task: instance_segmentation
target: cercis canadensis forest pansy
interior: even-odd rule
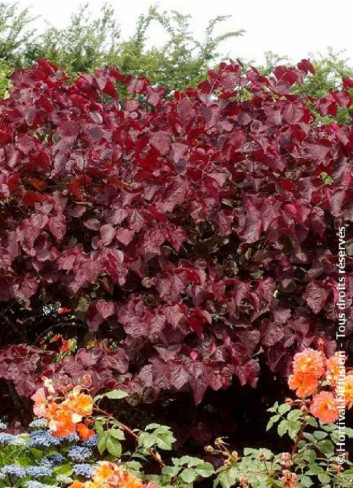
[[[196,87],[169,93],[166,88],[151,85],[144,77],[122,75],[114,66],[71,78],[48,61],[39,60],[33,67],[14,71],[9,96],[0,102],[0,316],[7,326],[1,330],[0,377],[7,392],[34,400],[34,414],[40,417],[26,433],[1,433],[0,487],[21,481],[30,487],[56,483],[63,487],[116,487],[191,486],[211,482],[217,487],[302,487],[314,485],[352,486],[351,463],[346,456],[342,464],[335,463],[335,426],[341,412],[336,398],[341,390],[339,349],[347,348],[347,365],[351,365],[352,284],[353,160],[353,125],[336,121],[337,112],[351,108],[353,80],[345,78],[342,87],[315,99],[297,88],[315,71],[307,59],[294,66],[278,66],[268,76],[235,62],[223,63]],[[279,437],[286,437],[284,452],[247,448],[231,449],[244,422],[251,431],[249,398],[260,400],[258,421],[262,422],[275,399],[267,429],[276,426]],[[339,240],[347,242],[345,299],[341,313],[345,315],[346,343],[336,344],[339,272],[337,265]],[[170,406],[177,406],[179,420],[188,418],[188,429],[179,426],[178,441],[168,424],[153,422],[173,412]],[[210,417],[234,424],[229,440],[214,436]],[[343,387],[347,411],[353,406],[353,372],[348,368]],[[185,455],[189,446],[203,448],[207,439],[207,459]],[[279,405],[279,392],[289,392],[288,386],[296,395]],[[170,450],[185,450],[180,457],[169,457]],[[143,420],[136,421],[136,413],[144,412]]]
[[[72,79],[46,60],[40,60],[31,68],[14,71],[10,96],[0,103],[0,259],[1,277],[0,298],[13,328],[6,328],[5,345],[0,351],[0,377],[13,381],[19,394],[31,397],[43,374],[52,379],[64,376],[79,384],[84,373],[90,373],[93,389],[122,387],[142,402],[154,403],[162,393],[190,392],[198,405],[208,391],[224,390],[237,383],[257,388],[261,366],[286,378],[294,353],[324,340],[327,355],[333,353],[337,315],[331,306],[337,298],[337,227],[346,223],[348,240],[352,215],[352,126],[333,121],[338,109],[351,107],[350,84],[346,78],[343,90],[333,90],[325,97],[315,99],[295,90],[314,70],[306,59],[294,67],[278,66],[267,78],[254,68],[246,69],[236,62],[224,63],[196,88],[169,93],[162,87],[152,86],[144,77],[124,76],[114,68],[106,68]],[[59,306],[48,318],[54,316],[63,340],[59,362],[42,342],[43,311],[55,304]],[[70,347],[68,332],[62,330],[65,313],[69,316],[74,343]],[[353,287],[347,287],[347,305],[352,299]],[[351,258],[346,257],[347,275],[351,269]],[[347,321],[352,321],[352,308],[347,308]]]

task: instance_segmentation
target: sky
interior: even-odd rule
[[[196,38],[201,38],[208,19],[220,15],[232,15],[229,19],[221,25],[218,34],[228,30],[246,30],[245,34],[241,37],[225,41],[221,50],[232,59],[241,58],[259,63],[263,62],[265,51],[271,51],[280,55],[286,55],[295,62],[307,57],[311,53],[315,54],[320,53],[325,54],[329,46],[336,52],[344,51],[341,56],[353,64],[352,22],[353,14],[353,0],[204,0],[161,0],[157,2],[152,0],[112,0],[108,3],[113,4],[122,32],[122,37],[127,38],[133,31],[139,14],[146,12],[150,5],[158,3],[162,10],[177,10],[184,14],[192,14],[192,28]],[[45,27],[44,19],[55,27],[63,27],[68,23],[70,16],[83,2],[79,0],[18,0],[20,7],[32,6],[31,13],[42,17],[36,21],[39,28]],[[151,45],[159,46],[164,34],[156,26],[149,31]],[[93,15],[98,13],[104,2],[97,0],[87,0]]]

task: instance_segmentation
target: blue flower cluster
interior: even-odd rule
[[[69,486],[73,481],[73,479],[69,476],[61,474],[59,474],[56,478],[57,483],[61,485],[59,486]]]
[[[12,445],[15,443],[16,437],[13,435],[6,433],[0,433],[0,445]]]
[[[22,439],[21,435],[18,435],[13,437],[14,439],[8,444],[15,446],[24,446],[28,443],[27,442],[23,437]]]
[[[87,447],[92,448],[96,447],[98,442],[98,435],[93,435],[92,437],[87,440],[85,440],[82,444],[82,445]]]
[[[43,457],[40,462],[40,465],[51,468],[53,465],[53,464],[49,458],[47,457]]]
[[[26,469],[16,464],[11,464],[13,465],[6,465],[1,468],[1,472],[6,475],[8,475],[16,477],[21,478],[26,476]]]
[[[73,469],[76,475],[84,477],[88,479],[92,477],[95,467],[96,466],[86,463],[82,463],[80,464],[75,464],[73,467]]]
[[[36,488],[34,489],[40,488],[44,488],[53,487],[53,486],[41,483],[41,482],[34,480],[30,480],[29,482],[28,480],[26,487],[31,488]]]
[[[70,436],[64,437],[60,437],[57,439],[61,442],[76,442],[80,440],[80,439],[77,433],[75,432],[74,432],[69,435]]]
[[[1,446],[14,445],[20,445],[37,448],[45,452],[54,447],[59,451],[60,444],[64,443],[65,451],[65,456],[60,453],[50,453],[47,455],[43,453],[38,465],[22,466],[15,463],[0,467],[0,480],[5,479],[10,476],[19,479],[24,479],[23,486],[33,488],[54,487],[39,481],[49,481],[55,474],[55,467],[69,462],[73,463],[73,472],[78,476],[88,479],[92,477],[95,469],[95,465],[87,462],[94,457],[92,449],[97,446],[98,440],[98,435],[95,435],[88,440],[82,442],[76,433],[67,437],[54,437],[47,428],[47,420],[40,418],[33,421],[30,425],[32,430],[29,434],[14,435],[1,431],[7,427],[0,419],[0,450]],[[67,487],[72,482],[72,478],[65,475],[57,475],[55,478],[57,484]]]
[[[30,428],[35,429],[43,429],[47,428],[48,424],[47,420],[44,418],[40,418],[33,420],[29,425]]]
[[[58,445],[60,443],[59,439],[51,435],[48,431],[41,430],[39,431],[35,431],[31,433],[30,438],[27,446],[42,448],[42,447],[47,448]]]
[[[52,469],[44,465],[40,465],[36,466],[32,466],[26,467],[26,474],[27,476],[36,477],[48,477],[52,475]]]
[[[47,459],[49,463],[54,466],[60,465],[66,462],[67,460],[63,455],[59,453],[57,453],[50,455]]]
[[[72,460],[76,462],[82,462],[92,456],[92,452],[88,447],[80,446],[75,446],[70,449],[68,453],[68,457]]]

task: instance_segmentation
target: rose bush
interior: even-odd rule
[[[353,487],[352,462],[341,447],[338,453],[335,448],[344,435],[348,440],[353,437],[353,429],[332,424],[339,416],[344,418],[344,404],[332,395],[340,381],[340,361],[338,355],[327,358],[324,352],[308,348],[295,355],[289,384],[298,375],[307,377],[309,387],[313,385],[312,377],[316,378],[316,387],[308,392],[301,390],[299,397],[286,399],[282,405],[278,401],[267,411],[272,413],[267,425],[267,431],[276,426],[278,436],[286,438],[285,450],[246,447],[239,452],[223,438],[217,438],[212,445],[205,445],[203,458],[187,455],[179,456],[178,442],[169,427],[152,422],[142,429],[132,429],[106,409],[114,403],[120,413],[130,395],[120,390],[115,390],[93,397],[90,393],[90,378],[86,376],[84,385],[63,384],[46,378],[32,397],[34,414],[42,417],[31,422],[29,431],[16,434],[5,432],[0,433],[1,456],[0,461],[0,487],[201,487],[266,487]],[[353,374],[349,371],[343,389],[346,407],[350,409],[352,402],[351,386]],[[1,421],[0,431],[10,429]]]

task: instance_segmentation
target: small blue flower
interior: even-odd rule
[[[34,447],[40,447],[49,448],[49,447],[58,445],[60,442],[57,438],[53,436],[47,431],[35,431],[31,433],[28,445]]]
[[[49,457],[43,457],[40,462],[40,465],[46,467],[50,468],[54,465],[53,464],[50,459]]]
[[[49,463],[54,466],[59,465],[60,465],[66,462],[67,459],[61,454],[60,453],[56,453],[51,455],[47,459]]]
[[[1,470],[3,474],[4,474],[21,478],[26,476],[26,469],[16,464],[11,464],[13,465],[7,465],[3,466]]]
[[[68,455],[69,458],[76,462],[82,462],[92,456],[92,452],[89,448],[81,446],[74,446],[69,450]]]
[[[43,465],[38,465],[40,466],[32,466],[26,467],[26,475],[33,477],[48,477],[52,475],[52,469]]]
[[[10,445],[15,446],[25,446],[27,443],[25,439],[20,437],[20,435],[16,436],[14,436],[12,441],[8,444]]]
[[[97,446],[98,440],[99,439],[98,435],[93,435],[92,437],[82,443],[82,445],[91,448],[93,448]]]
[[[13,435],[6,433],[0,433],[0,445],[8,445],[13,443],[16,437]]]
[[[27,481],[26,486],[26,487],[31,488],[44,488],[55,487],[53,486],[47,485],[35,480],[34,480]]]
[[[73,482],[73,479],[67,475],[59,474],[56,478],[57,483],[61,484],[62,485],[68,486],[69,485]]]
[[[88,479],[92,477],[95,467],[94,465],[91,465],[87,463],[83,463],[79,464],[75,464],[73,467],[73,469],[76,475],[84,477]]]
[[[26,444],[26,440],[19,435],[15,436],[8,433],[0,433],[0,445],[4,445],[21,446],[25,446]]]
[[[39,429],[43,430],[43,429],[47,428],[48,424],[47,420],[44,418],[39,418],[34,420],[28,425],[33,429]]]
[[[80,440],[80,439],[77,433],[76,432],[72,432],[71,434],[66,437],[61,437],[59,438],[60,442],[76,442]]]

